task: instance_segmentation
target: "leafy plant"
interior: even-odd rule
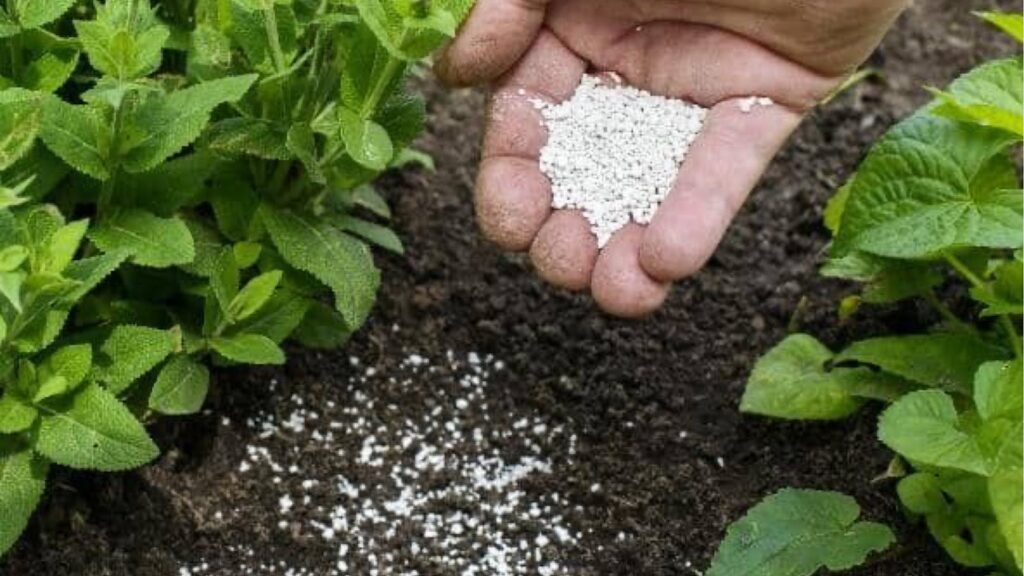
[[[931,89],[935,100],[894,127],[875,144],[854,175],[837,193],[826,208],[825,221],[834,236],[822,274],[862,282],[863,291],[840,305],[840,314],[846,318],[862,303],[885,303],[919,297],[936,309],[942,321],[925,333],[874,338],[852,343],[837,354],[807,334],[792,334],[756,363],[741,402],[741,411],[778,418],[802,420],[834,420],[848,417],[869,400],[890,403],[879,418],[878,438],[912,469],[897,484],[898,496],[911,517],[922,519],[933,536],[960,565],[988,568],[1005,575],[1020,574],[1023,566],[1022,441],[1024,410],[1020,329],[1024,286],[1024,211],[1020,181],[1009,151],[1017,148],[1024,136],[1024,63],[1020,56],[984,63],[941,90]],[[954,315],[934,291],[952,275],[961,277],[978,309],[969,322]],[[709,574],[726,573],[737,547],[735,531],[750,531],[738,525],[731,530]],[[979,15],[1022,41],[1024,26],[1020,15],[987,13]],[[791,573],[748,554],[742,556],[754,574],[811,574],[815,569]],[[755,507],[762,534],[790,533],[777,517]],[[848,558],[844,546],[826,540],[807,558]],[[742,545],[758,549],[757,535],[746,535]],[[835,561],[832,570],[853,564]],[[765,511],[778,504],[765,502]]]
[[[424,106],[403,89],[406,71],[452,35],[472,0],[161,0],[108,0],[104,2],[0,0],[0,554],[14,543],[43,492],[49,464],[114,472],[144,465],[159,453],[142,424],[155,414],[186,415],[200,410],[210,388],[209,364],[283,364],[282,341],[291,340],[312,347],[337,347],[366,321],[380,281],[369,244],[401,253],[401,240],[386,226],[387,206],[370,184],[385,169],[424,157],[406,149],[423,128]]]

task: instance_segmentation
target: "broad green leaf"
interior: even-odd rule
[[[40,136],[49,149],[74,169],[100,180],[106,180],[111,176],[107,165],[110,147],[110,131],[100,113],[95,109],[86,105],[70,105],[55,97],[45,100],[42,125]]]
[[[1003,132],[940,118],[921,112],[893,127],[872,149],[849,184],[850,189],[841,224],[832,246],[832,257],[842,257],[855,250],[896,258],[916,258],[935,257],[943,251],[961,247],[1018,248],[1024,241],[1024,233],[1019,225],[1024,213],[1021,194],[1013,189],[1018,187],[1015,169],[1004,151],[1014,138]]]
[[[164,162],[153,169],[141,174],[123,174],[119,176],[118,193],[114,199],[115,205],[143,209],[162,217],[169,217],[184,207],[192,206],[202,201],[211,188],[214,174],[223,167],[222,161],[211,154],[193,153]]]
[[[881,337],[855,342],[836,356],[835,362],[856,362],[876,366],[887,372],[920,384],[969,395],[972,390],[975,372],[982,363],[1007,357],[1004,351],[969,335],[939,333],[935,334]]]
[[[929,530],[935,540],[942,546],[955,562],[963,566],[977,568],[991,566],[995,559],[985,541],[985,536],[992,521],[978,516],[966,515],[956,510],[951,510],[932,514],[925,516]]]
[[[1010,362],[987,362],[979,367],[975,376],[974,391],[974,402],[980,416],[986,420],[1003,417],[1009,418],[1016,421],[1021,421],[1024,416],[1024,390],[1021,359]]]
[[[92,67],[106,75],[121,80],[131,80],[146,76],[158,69],[162,60],[162,50],[170,35],[168,28],[155,22],[152,18],[143,19],[147,22],[140,27],[139,21],[118,23],[102,17],[102,12],[96,19],[87,21],[77,20],[73,24]]]
[[[200,410],[208,392],[210,376],[209,371],[205,366],[186,355],[173,357],[161,370],[149,397],[149,407],[158,412],[170,415],[194,414]]]
[[[959,418],[951,397],[944,392],[937,390],[924,390],[910,393],[898,400],[883,412],[879,420],[879,439],[890,448],[910,461],[925,465],[952,468],[983,475],[991,474],[991,464],[985,456],[976,439],[961,429]]]
[[[251,333],[265,336],[277,344],[284,341],[303,321],[312,303],[309,299],[292,291],[283,289],[276,291],[269,301],[254,314],[234,325],[232,330],[238,333]],[[327,306],[323,306],[329,314],[337,316],[337,312]]]
[[[932,110],[932,114],[1000,129],[1024,137],[1024,117],[1021,112],[1024,107],[1024,62],[1020,57],[999,60],[985,63],[966,73],[951,84],[948,91],[932,90],[939,103]]]
[[[848,393],[841,383],[826,371],[826,364],[833,356],[832,352],[812,337],[804,334],[796,334],[788,337],[770,351],[757,362],[748,381],[739,409],[744,412],[789,419],[828,420],[845,418],[857,410],[863,402]]]
[[[140,326],[122,325],[114,328],[110,335],[100,348],[92,376],[99,382],[103,383],[110,392],[116,395],[124,391],[135,381],[158,365],[174,351],[175,339],[170,331]]]
[[[744,518],[731,524],[705,576],[811,576],[823,568],[835,571],[848,569],[862,563],[870,553],[884,551],[896,540],[889,527],[871,522],[858,521],[860,509],[855,500],[839,493],[810,490],[783,489],[750,509]]]
[[[357,113],[342,106],[338,111],[339,128],[341,137],[345,144],[346,151],[352,159],[361,165],[372,170],[384,170],[394,155],[394,149],[387,131],[379,124],[371,120],[364,119]]]
[[[247,283],[230,302],[227,312],[228,317],[234,320],[241,320],[249,317],[263,307],[272,296],[282,277],[282,271],[275,270],[257,276]]]
[[[352,330],[363,324],[374,302],[381,275],[374,265],[368,249],[364,244],[327,224],[289,211],[280,210],[264,205],[261,209],[262,218],[273,242],[284,259],[295,268],[311,274],[330,288],[334,294],[336,307]]]
[[[858,251],[854,251],[842,257],[830,259],[821,269],[821,274],[827,277],[843,278],[864,283],[862,298],[869,303],[888,303],[922,295],[944,282],[945,278],[932,263],[904,261],[881,257]]]
[[[65,84],[70,78],[78,64],[80,53],[75,49],[54,49],[43,54],[29,63],[18,80],[20,85],[31,90],[47,93],[55,92]]]
[[[41,27],[57,19],[70,9],[74,4],[75,0],[14,0],[13,5],[19,24],[24,28],[28,29]]]
[[[114,252],[73,261],[64,269],[64,276],[79,283],[71,294],[70,299],[77,302],[96,287],[128,258],[128,252]]]
[[[397,89],[394,94],[385,102],[374,118],[387,131],[395,150],[401,150],[410,144],[423,132],[426,122],[426,110],[424,101],[420,98],[409,96]],[[391,163],[395,162],[393,157]]]
[[[914,514],[921,515],[933,514],[947,509],[948,505],[942,493],[939,481],[934,474],[923,472],[918,472],[902,478],[897,485],[897,492],[901,502],[905,508]]]
[[[0,93],[0,171],[5,170],[27,154],[33,145],[42,125],[42,103],[38,95],[26,91],[15,89],[10,89]]]
[[[987,21],[1015,39],[1020,42],[1024,42],[1024,18],[1021,14],[1017,13],[985,12],[974,12],[975,15],[980,17]]]
[[[63,272],[72,261],[84,238],[90,222],[84,219],[65,225],[58,229],[50,236],[39,260],[38,267],[40,271],[58,274]]]
[[[21,267],[29,255],[29,250],[23,246],[17,245],[10,245],[0,251],[0,271],[9,273],[14,271]]]
[[[279,130],[271,123],[260,119],[239,117],[230,118],[214,123],[209,130],[206,144],[212,149],[223,153],[235,155],[249,155],[270,160],[291,160],[294,156],[287,144],[287,134]]]
[[[47,462],[26,449],[18,450],[12,447],[0,445],[0,556],[10,549],[27,525],[44,492],[48,466]]]
[[[36,451],[56,463],[78,469],[105,471],[120,471],[142,466],[158,456],[159,451],[142,426],[129,410],[109,392],[96,384],[88,384],[72,396],[48,401],[39,406],[43,414],[34,445]]]
[[[40,379],[58,376],[65,380],[67,390],[73,389],[83,382],[90,372],[92,367],[92,347],[87,344],[76,344],[59,348],[50,354],[41,364],[39,368]],[[36,401],[41,400],[37,394]]]
[[[371,185],[364,185],[353,191],[352,198],[353,203],[369,210],[380,217],[387,219],[391,219],[391,212],[387,203],[379,193]]]
[[[46,347],[57,337],[67,318],[69,306],[75,301],[80,285],[75,281],[59,279],[52,279],[48,283],[29,291],[21,312],[10,325],[8,340],[21,352],[26,354],[36,352]]]
[[[37,410],[30,404],[13,395],[10,391],[0,396],[0,434],[11,434],[21,432],[30,428],[35,421],[38,415]]]
[[[185,222],[176,217],[164,219],[142,210],[123,210],[103,220],[89,232],[89,238],[104,252],[126,252],[131,254],[133,262],[138,265],[160,268],[191,263],[195,255],[195,248],[192,236]]]
[[[297,38],[298,30],[295,14],[289,5],[279,2],[275,3],[272,14],[272,20],[268,20],[266,12],[262,9],[253,9],[254,2],[248,2],[248,7],[237,1],[232,1],[230,15],[231,21],[230,36],[242,49],[253,68],[268,75],[288,69],[295,59],[298,52]],[[280,51],[281,61],[277,62],[268,34],[269,30],[274,30]]]
[[[260,365],[265,364],[282,364],[286,361],[283,351],[271,340],[265,336],[254,334],[237,334],[232,336],[218,337],[212,338],[210,342],[213,349],[226,359],[239,363]]]
[[[368,26],[362,24],[355,27],[346,59],[341,81],[341,105],[350,109],[371,114],[381,102],[386,100],[401,84],[405,69],[405,64],[394,59],[378,41]]]
[[[194,141],[206,126],[211,113],[218,105],[240,100],[258,77],[250,75],[228,77],[210,81],[164,95],[151,96],[140,106],[129,113],[126,122],[128,129],[135,137],[122,144],[121,164],[126,171],[135,173],[150,170]]]

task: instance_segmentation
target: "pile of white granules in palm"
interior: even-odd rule
[[[631,220],[641,224],[648,224],[674,184],[680,166],[703,126],[708,109],[684,101],[658,96],[636,88],[610,84],[594,76],[585,75],[571,99],[557,105],[538,101],[533,104],[539,109],[548,132],[548,140],[540,155],[540,167],[551,183],[554,209],[579,209],[588,221],[600,247],[604,246],[614,233]]]

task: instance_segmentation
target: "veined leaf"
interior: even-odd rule
[[[1024,42],[1024,16],[1018,13],[984,12],[974,12],[974,14],[982,18],[998,28],[1019,42]]]
[[[110,392],[116,395],[124,391],[139,378],[157,366],[173,352],[176,342],[170,331],[140,326],[122,325],[116,327],[101,347],[93,373],[94,378],[105,385]]]
[[[42,126],[40,136],[49,149],[73,168],[97,179],[106,180],[110,175],[107,164],[110,149],[109,130],[101,116],[94,108],[84,105],[70,105],[55,97],[45,100]]]
[[[18,80],[21,85],[31,90],[48,93],[55,92],[69,80],[78,64],[79,51],[71,49],[54,49],[43,54],[29,63]]]
[[[350,327],[354,329],[362,325],[372,307],[380,281],[379,272],[374,265],[368,248],[360,242],[327,224],[292,212],[280,210],[264,205],[261,209],[262,217],[272,240],[283,258],[295,268],[310,273],[334,291],[336,307]]]
[[[111,394],[96,384],[89,384],[69,398],[59,398],[39,405],[43,415],[34,446],[36,451],[56,463],[78,469],[106,471],[120,471],[142,466],[158,456],[159,451],[142,426],[129,410]]]
[[[32,405],[16,396],[9,391],[0,396],[0,434],[12,434],[24,431],[29,429],[35,421],[38,416],[38,412]]]
[[[373,121],[361,118],[359,114],[347,108],[341,107],[338,111],[339,129],[346,148],[346,152],[359,164],[373,170],[384,170],[394,155],[394,149],[387,131],[380,125]]]
[[[896,540],[889,527],[876,523],[859,521],[860,508],[852,498],[838,493],[809,490],[783,489],[750,509],[745,517],[731,525],[705,576],[751,576],[784,574],[788,576],[811,576],[824,567],[832,571],[846,570],[862,563],[870,553],[884,551]]]
[[[42,125],[42,103],[38,95],[27,91],[16,89],[11,89],[0,92],[0,171],[5,170],[27,154],[33,145]]]
[[[239,117],[226,119],[212,125],[208,137],[207,144],[210,148],[219,152],[236,155],[249,155],[264,159],[277,160],[287,160],[293,158],[294,154],[288,147],[286,142],[287,136],[268,121],[252,118]]]
[[[1024,106],[1024,60],[1017,57],[988,62],[972,69],[951,84],[948,91],[931,90],[938,100],[938,105],[931,109],[931,113],[953,119],[1001,129],[1019,136],[1024,136],[1024,116],[1021,111]]]
[[[980,416],[986,420],[1003,417],[1018,421],[1024,420],[1024,391],[1021,359],[1010,362],[987,362],[979,367],[975,376],[974,391],[974,402]]]
[[[90,231],[89,237],[103,252],[127,252],[131,254],[133,262],[139,265],[160,268],[190,263],[195,256],[194,242],[187,226],[182,220],[176,217],[165,219],[141,210],[123,210],[102,221]]]
[[[48,0],[44,1],[34,0],[15,0],[13,4],[15,13],[19,23],[24,29],[38,28],[56,20],[70,9],[73,5],[75,0]]]
[[[241,320],[249,317],[263,307],[272,296],[282,277],[282,273],[279,269],[259,275],[246,284],[230,302],[227,312],[229,318],[236,320]]]
[[[194,414],[200,410],[208,392],[210,375],[207,367],[184,354],[175,357],[166,364],[159,373],[149,398],[149,405],[154,411],[170,415]]]
[[[986,457],[977,440],[961,428],[959,416],[949,395],[939,390],[923,390],[910,393],[897,401],[882,413],[879,420],[879,439],[890,448],[910,461],[920,464],[958,469],[986,476],[992,472],[992,464]]]
[[[49,463],[35,455],[29,449],[18,449],[5,442],[0,448],[0,555],[6,552],[16,541],[24,529],[43,495]]]
[[[232,336],[218,337],[212,338],[210,342],[213,349],[223,357],[235,362],[258,365],[269,364],[282,364],[286,361],[283,351],[271,340],[267,337],[255,334],[237,334]]]
[[[1018,248],[1024,241],[1024,234],[1019,224],[1024,215],[1021,193],[1014,190],[1018,186],[1015,170],[1004,149],[1016,138],[1004,132],[940,118],[921,112],[895,126],[874,146],[850,183],[849,197],[832,248],[832,257],[842,257],[855,250],[895,258],[933,258],[945,250],[962,247]]]
[[[1005,352],[974,337],[966,335],[937,333],[933,334],[873,338],[854,343],[837,355],[835,362],[857,362],[876,366],[887,372],[926,386],[941,388],[953,392],[970,395],[976,370],[984,362],[1006,358]]]
[[[309,299],[289,290],[282,289],[276,291],[267,303],[254,314],[234,325],[231,330],[236,333],[251,333],[265,336],[277,344],[284,341],[302,322],[312,303]],[[333,309],[324,306],[328,313],[338,314]]]

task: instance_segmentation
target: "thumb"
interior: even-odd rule
[[[494,80],[512,67],[533,43],[543,23],[546,8],[550,0],[479,0],[454,40],[446,47],[436,65],[435,70],[441,80],[451,85],[462,86],[478,84]]]

